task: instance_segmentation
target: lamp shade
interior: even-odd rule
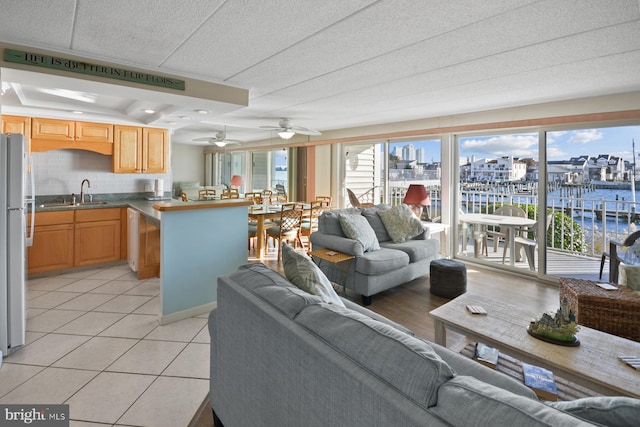
[[[230,181],[230,185],[237,186],[241,186],[243,185],[243,181],[241,176],[239,175],[233,175]]]
[[[411,184],[408,189],[402,202],[408,205],[421,206],[426,206],[430,204],[430,199],[428,194],[424,186],[419,184]]]

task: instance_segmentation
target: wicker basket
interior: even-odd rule
[[[577,319],[578,324],[632,340],[640,342],[640,295],[621,285],[618,290],[604,290],[593,281],[569,278],[561,278],[560,301],[566,298]]]

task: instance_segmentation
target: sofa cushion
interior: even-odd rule
[[[392,241],[398,243],[406,241],[415,237],[424,232],[424,227],[419,218],[415,216],[415,215],[408,206],[404,204],[400,204],[387,210],[380,210],[378,213]]]
[[[429,239],[425,240],[409,240],[401,243],[385,242],[381,243],[381,247],[403,251],[408,255],[411,263],[415,262],[434,256],[434,254],[438,254],[440,245],[438,241],[434,239]]]
[[[379,249],[381,250],[364,253],[363,255],[356,258],[355,266],[355,270],[360,273],[366,275],[376,275],[399,269],[408,265],[410,261],[409,257],[405,252],[386,248]]]
[[[367,220],[371,226],[375,233],[378,241],[380,243],[391,240],[391,238],[388,233],[380,217],[377,213],[382,210],[390,209],[390,205],[381,204],[373,207],[367,208],[363,208],[361,213]]]
[[[323,212],[318,219],[318,230],[322,233],[344,237],[346,236],[343,232],[338,218],[339,214],[345,214],[360,215],[360,210],[356,208],[346,208],[348,209],[332,210]]]
[[[376,235],[374,231],[367,220],[362,215],[338,214],[339,221],[345,236],[351,239],[359,241],[362,245],[365,252],[379,250],[380,248]]]
[[[340,351],[370,373],[393,387],[418,404],[427,407],[434,405],[437,399],[437,389],[456,374],[433,350],[429,345],[416,338],[403,333],[390,326],[348,309],[329,304],[321,304],[306,306],[294,320],[311,331],[330,345]]]
[[[344,304],[333,288],[329,280],[315,263],[311,259],[304,255],[295,251],[296,250],[285,242],[282,242],[282,258],[285,275],[292,283],[302,290],[310,294],[319,296],[322,301],[339,305],[344,307]]]
[[[292,284],[285,278],[277,272],[270,269],[261,263],[254,263],[241,266],[228,277],[233,281],[278,309],[284,314],[291,319],[296,315],[307,305],[322,302],[320,296],[312,295],[299,289]]]
[[[572,401],[544,402],[549,406],[591,422],[597,423],[608,426],[625,427],[632,427],[637,426],[640,422],[640,400],[626,397],[598,396],[600,397],[590,397],[578,399]]]
[[[581,426],[588,425],[584,421],[549,407],[536,400],[515,394],[479,380],[473,377],[459,375],[442,385],[438,390],[437,405],[431,408],[432,412],[451,425],[464,426],[516,426],[520,427],[557,426]],[[314,306],[307,306],[302,313]]]

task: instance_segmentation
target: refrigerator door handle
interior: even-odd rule
[[[29,154],[27,164],[27,175],[30,182],[31,192],[31,198],[27,202],[29,208],[28,212],[31,212],[31,216],[30,220],[29,229],[26,236],[26,247],[32,247],[33,243],[35,220],[35,177],[33,165],[33,159]]]
[[[30,206],[29,211],[30,213],[31,211],[29,229],[27,231],[26,242],[26,246],[30,248],[33,244],[34,231],[35,219],[35,199],[31,199],[27,201],[29,206]]]

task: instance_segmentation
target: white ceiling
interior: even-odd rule
[[[2,69],[2,80],[11,83],[2,99],[2,113],[79,119],[69,111],[83,110],[82,120],[106,120],[121,123],[138,123],[175,129],[173,141],[191,144],[195,137],[212,136],[226,127],[228,137],[245,141],[268,139],[273,133],[259,126],[276,125],[281,117],[289,117],[294,125],[325,131],[601,95],[640,91],[640,0],[377,0],[98,0],[0,0],[0,41],[129,66],[249,89],[249,106],[239,109],[225,104],[20,71]],[[70,100],[70,93],[50,90],[65,89],[86,94],[93,102]],[[154,108],[156,114],[142,114],[142,108]],[[209,115],[197,114],[196,109],[208,109]]]

